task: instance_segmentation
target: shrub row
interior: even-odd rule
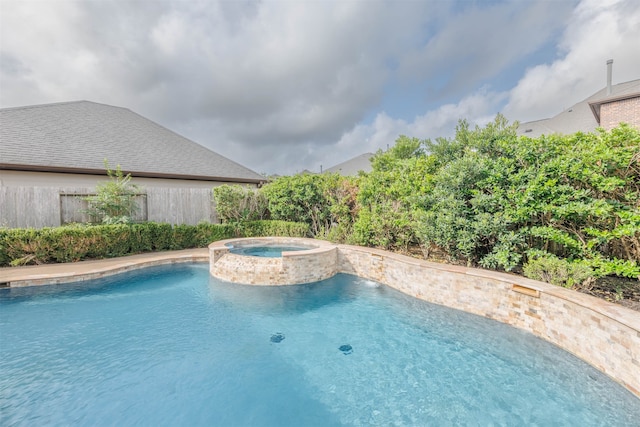
[[[434,141],[400,136],[393,147],[376,153],[371,160],[372,171],[353,177],[342,177],[336,174],[306,174],[276,178],[258,190],[229,186],[216,187],[214,194],[222,222],[244,222],[258,217],[307,223],[314,236],[332,241],[413,253],[422,252],[423,256],[471,266],[523,273],[529,277],[569,287],[588,286],[598,278],[611,275],[640,280],[640,131],[623,124],[609,131],[544,136],[533,138],[518,136],[516,127],[499,114],[492,123],[474,128],[466,121],[459,122],[454,138],[438,138]]]
[[[205,247],[211,242],[234,237],[279,236],[304,237],[308,232],[308,226],[304,224],[279,221],[255,221],[239,224],[220,224],[176,225],[150,222],[137,224],[123,224],[88,226],[84,225],[72,225],[54,228],[32,229],[0,229],[0,266],[70,262],[88,259],[116,257],[145,252]]]

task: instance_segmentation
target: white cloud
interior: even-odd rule
[[[183,18],[176,13],[169,13],[162,16],[156,25],[151,31],[151,39],[156,47],[164,54],[170,56],[175,55],[180,47],[185,44],[185,35],[187,31],[187,24]]]
[[[640,9],[636,0],[586,0],[576,7],[558,46],[559,52],[562,56],[550,64],[541,64],[531,68],[511,91],[509,101],[504,111],[508,117],[522,121],[534,120],[550,117],[601,89],[606,85],[606,60],[614,58],[613,71],[613,84],[640,78]]]
[[[640,9],[636,0],[584,0],[573,9],[575,2],[499,2],[488,5],[479,3],[356,1],[342,2],[170,1],[51,1],[3,0],[0,21],[0,103],[3,107],[85,99],[129,108],[260,172],[279,173],[330,166],[354,156],[391,145],[400,134],[425,138],[451,135],[460,117],[482,124],[492,119],[502,108],[510,119],[528,120],[554,115],[569,100],[578,101],[605,85],[605,59],[614,58],[614,82],[639,78]],[[395,117],[384,112],[389,92],[399,86],[425,101],[435,92],[448,104]],[[516,86],[506,93],[496,76],[518,69],[533,53],[555,41],[559,58],[547,64],[532,64]],[[362,124],[363,117],[373,117],[370,124]]]
[[[551,39],[562,26],[571,10],[572,2],[517,2],[496,3],[488,6],[478,7],[476,3],[460,11],[452,12],[445,21],[445,26],[430,38],[423,48],[408,52],[401,64],[401,73],[418,79],[423,75],[436,75],[446,69],[446,80],[434,82],[434,92],[463,94],[467,93],[485,80],[495,76],[509,66],[537,50]]]
[[[490,92],[487,88],[483,88],[454,104],[446,104],[417,117],[410,122],[400,119],[394,119],[383,112],[378,114],[371,125],[357,125],[350,131],[344,134],[335,146],[326,147],[323,151],[323,159],[327,159],[326,168],[335,165],[365,152],[374,152],[394,145],[396,139],[401,135],[405,135],[422,139],[434,139],[438,137],[452,137],[460,119],[466,119],[473,125],[482,126],[494,119],[507,94]]]

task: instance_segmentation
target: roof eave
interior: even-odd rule
[[[598,124],[600,124],[600,109],[601,105],[640,97],[640,92],[634,92],[628,94],[617,96],[612,96],[607,98],[603,98],[599,100],[589,102],[589,105],[595,117]]]
[[[598,125],[600,125],[600,111],[601,103],[597,102],[588,103]]]
[[[170,179],[193,180],[217,182],[262,184],[268,181],[265,179],[238,178],[230,177],[206,176],[196,175],[174,174],[134,171],[121,171],[125,174],[131,174],[132,177],[157,178]],[[106,170],[102,169],[73,168],[65,167],[51,166],[29,165],[0,163],[0,170],[6,170],[32,172],[64,173],[71,174],[96,175],[107,176]]]

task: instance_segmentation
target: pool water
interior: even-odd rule
[[[249,256],[266,257],[273,258],[282,257],[282,252],[287,251],[298,251],[307,250],[311,249],[307,247],[293,246],[248,246],[244,247],[234,247],[230,249],[230,253]]]
[[[47,287],[0,289],[0,425],[116,425],[233,426],[498,425],[637,426],[640,415],[640,400],[603,374],[573,356],[529,334],[494,321],[414,299],[379,284],[343,274],[316,284],[278,287],[254,287],[221,282],[209,276],[206,264],[153,268],[97,281]]]

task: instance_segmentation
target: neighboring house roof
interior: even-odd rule
[[[375,155],[372,153],[365,153],[360,155],[325,170],[325,172],[330,173],[338,173],[344,176],[353,176],[357,175],[359,171],[368,172],[372,170],[371,162],[370,159]]]
[[[590,101],[589,105],[596,120],[600,125],[600,109],[603,104],[634,98],[640,97],[640,79],[628,82],[619,85],[613,86],[611,94],[607,95],[602,98]]]
[[[141,177],[171,178],[250,183],[257,183],[267,181],[261,175],[190,140],[128,109],[86,101],[71,102],[0,109],[0,169],[34,171],[105,174],[104,160],[107,159],[111,167],[119,165],[124,172]]]
[[[640,79],[631,81],[611,86],[611,94],[607,96],[607,88],[605,87],[589,97],[575,104],[553,117],[546,119],[521,123],[518,129],[518,134],[531,137],[536,137],[546,134],[560,133],[561,134],[569,134],[577,132],[593,132],[599,125],[599,115],[600,105],[605,103],[637,96],[640,96]]]

